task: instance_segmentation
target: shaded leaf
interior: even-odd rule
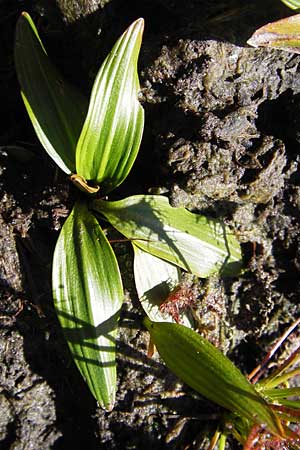
[[[36,28],[29,14],[23,13],[18,20],[16,28],[15,55],[15,65],[23,99],[28,113],[38,137],[48,154],[65,173],[69,174],[75,171],[75,152],[77,143],[86,114],[87,108],[87,101],[76,89],[65,82],[57,70],[51,62],[41,41]]]
[[[181,273],[177,266],[174,265],[154,256],[149,253],[144,251],[133,244],[134,254],[134,269],[135,283],[139,299],[145,312],[152,321],[163,321],[170,322],[174,321],[170,315],[160,311],[159,306],[166,299],[168,295],[181,281]],[[182,314],[182,323],[187,326],[192,326],[192,321],[187,312],[186,314]]]
[[[134,162],[138,152],[142,136],[144,121],[144,114],[143,109],[138,100],[139,83],[137,71],[137,61],[141,43],[144,23],[143,19],[137,19],[119,39],[102,65],[96,78],[92,91],[88,113],[78,143],[76,151],[76,165],[77,173],[86,179],[101,185],[101,190],[110,191],[121,183],[128,174]]]
[[[115,345],[118,318],[123,298],[122,284],[118,267],[114,253],[96,219],[87,209],[85,205],[77,203],[62,229],[55,250],[53,264],[53,293],[56,311],[70,348],[73,357],[84,378],[93,394],[101,406],[107,409],[111,409],[115,400],[116,380]]]
[[[219,221],[192,213],[183,208],[174,208],[169,205],[168,199],[162,196],[142,195],[135,195],[119,201],[111,202],[96,199],[93,203],[93,207],[107,218],[117,230],[128,238],[134,238],[135,245],[147,252],[178,266],[201,277],[206,277],[219,270],[225,275],[235,275],[241,267],[241,252],[240,245],[229,229]]]
[[[276,416],[266,402],[256,391],[254,387],[230,360],[211,344],[194,331],[184,326],[172,323],[152,322],[146,317],[144,322],[160,355],[168,367],[173,372],[186,383],[202,395],[217,404],[255,423],[267,425],[271,432],[278,435],[282,435],[282,429]]]
[[[295,53],[300,53],[300,14],[299,14],[267,24],[255,31],[255,32],[247,42],[250,45],[254,47],[269,47],[284,50]]]

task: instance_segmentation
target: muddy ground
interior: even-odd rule
[[[123,307],[118,345],[118,390],[115,408],[110,414],[99,409],[72,361],[54,312],[50,282],[52,254],[59,231],[72,204],[75,193],[63,174],[57,170],[37,141],[21,101],[13,63],[13,43],[15,22],[22,10],[27,10],[35,21],[49,53],[62,72],[88,96],[99,65],[117,38],[135,18],[145,17],[146,28],[140,59],[141,98],[146,114],[145,132],[139,156],[130,176],[113,196],[119,198],[138,193],[164,193],[174,206],[182,205],[193,211],[211,215],[229,223],[242,244],[245,270],[239,277],[229,280],[211,279],[209,295],[200,295],[207,281],[191,279],[199,292],[198,309],[202,332],[232,358],[244,372],[250,371],[261,359],[266,349],[298,315],[300,256],[299,252],[300,226],[299,128],[300,120],[300,56],[280,51],[248,48],[246,41],[256,28],[267,22],[293,14],[277,0],[255,1],[146,0],[142,2],[114,0],[61,2],[60,7],[53,2],[1,0],[1,88],[2,126],[0,148],[0,277],[1,291],[0,314],[0,448],[17,450],[60,449],[162,449],[205,448],[204,433],[215,428],[219,410],[182,384],[166,369],[157,356],[150,360],[146,356],[148,337],[141,324],[143,314],[135,293],[131,270],[132,258],[129,244],[116,246],[126,290],[126,300]],[[233,441],[228,448],[239,448]]]

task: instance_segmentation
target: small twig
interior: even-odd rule
[[[285,332],[279,339],[266,355],[261,364],[256,367],[248,376],[248,380],[252,382],[253,384],[257,382],[259,379],[264,373],[266,369],[266,367],[271,358],[273,357],[276,352],[287,338],[298,325],[300,322],[300,318],[298,318]]]

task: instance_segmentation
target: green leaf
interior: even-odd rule
[[[282,429],[276,416],[266,402],[256,391],[254,387],[230,360],[211,344],[197,333],[189,328],[173,323],[154,323],[145,317],[144,322],[160,355],[170,370],[191,387],[208,399],[238,415],[248,419],[252,422],[267,425],[270,431],[277,435],[282,435]]]
[[[255,32],[247,42],[250,45],[254,47],[269,47],[283,50],[295,53],[300,53],[300,13],[287,18],[267,24],[255,31]]]
[[[51,62],[41,41],[34,23],[28,13],[22,13],[17,23],[16,29],[15,52],[15,65],[23,99],[28,113],[38,137],[48,154],[65,173],[69,174],[75,171],[75,152],[77,143],[86,114],[87,108],[87,101],[77,90],[65,82]]]
[[[118,318],[123,299],[122,283],[116,259],[111,247],[94,216],[89,212],[84,204],[77,203],[63,227],[56,246],[53,263],[53,293],[56,310],[74,359],[91,391],[101,406],[110,410],[114,404],[116,385],[115,344]]]
[[[268,389],[263,389],[263,395],[273,400],[278,400],[287,398],[292,397],[296,397],[294,396],[300,397],[300,389],[299,387],[291,388],[293,387],[289,388],[285,388],[279,389],[280,388]],[[296,402],[299,404],[299,401]]]
[[[238,242],[228,227],[219,221],[192,213],[182,208],[174,208],[169,205],[168,199],[162,196],[136,195],[119,201],[111,202],[96,199],[93,203],[94,209],[104,215],[117,230],[128,238],[134,238],[135,245],[147,252],[178,266],[200,277],[206,277],[219,270],[225,275],[236,275],[241,266],[241,250]]]
[[[143,19],[137,19],[119,39],[102,65],[96,78],[92,91],[88,113],[78,143],[76,151],[76,168],[79,175],[97,184],[101,184],[101,189],[107,192],[119,185],[127,176],[134,162],[138,152],[142,136],[144,121],[144,112],[138,100],[139,83],[137,71],[137,61],[140,48],[144,23]]]
[[[283,3],[291,9],[296,10],[300,8],[300,1],[298,0],[281,0],[282,2]]]
[[[168,295],[181,281],[181,273],[177,266],[175,266],[140,249],[135,245],[133,243],[134,255],[134,272],[136,289],[142,306],[145,312],[152,321],[158,321],[175,322],[170,315],[160,311],[159,306],[166,299]],[[193,322],[188,313],[184,313],[181,317],[182,323],[187,326],[191,327]]]

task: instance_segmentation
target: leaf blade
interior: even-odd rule
[[[281,0],[282,2],[283,3],[291,9],[296,10],[300,9],[300,1],[298,0]]]
[[[258,29],[254,33],[247,42],[250,45],[254,47],[268,47],[288,51],[294,53],[300,53],[300,14],[298,14],[273,22],[269,23]]]
[[[21,86],[21,92],[24,103],[38,138],[48,154],[65,173],[69,174],[75,171],[75,151],[78,138],[83,124],[87,109],[87,101],[76,89],[64,81],[62,77],[51,62],[42,43],[35,26],[28,13],[23,13],[17,22],[15,44],[15,63],[18,79]]]
[[[282,430],[274,413],[265,401],[231,361],[211,344],[191,329],[178,324],[162,322],[152,322],[146,317],[144,322],[159,353],[169,369],[190,386],[202,395],[217,404],[255,423],[266,424],[275,435],[282,435]]]
[[[144,122],[144,111],[138,100],[139,83],[137,71],[137,61],[140,49],[144,23],[142,19],[137,19],[125,32],[119,39],[102,65],[97,75],[92,91],[88,113],[78,143],[76,151],[76,168],[78,173],[86,179],[102,185],[102,189],[107,192],[121,184],[128,174],[137,155],[142,137]]]
[[[235,275],[241,268],[241,250],[239,244],[228,228],[219,221],[192,213],[182,208],[174,208],[169,205],[168,199],[162,196],[148,195],[137,195],[115,202],[109,202],[101,200],[95,200],[92,204],[94,209],[104,215],[117,230],[128,238],[134,238],[135,245],[143,250],[193,273],[198,276],[206,277],[220,269],[224,275]]]
[[[181,281],[181,274],[178,267],[152,255],[133,244],[134,254],[134,275],[136,288],[140,302],[145,312],[150,319],[155,322],[160,321],[174,322],[171,316],[160,311],[159,306],[166,299],[168,295]],[[188,314],[182,314],[181,320],[184,325],[191,327],[192,325],[192,321]]]
[[[122,282],[115,256],[97,221],[87,209],[85,205],[77,203],[63,227],[56,246],[53,261],[53,294],[56,311],[75,362],[93,394],[101,406],[107,409],[111,409],[115,398],[116,380],[115,345],[118,318],[123,298]]]

